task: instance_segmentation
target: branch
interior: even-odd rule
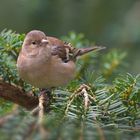
[[[30,94],[32,93],[26,93],[17,87],[13,85],[8,84],[10,83],[5,83],[4,81],[0,81],[0,98],[2,98],[6,100],[10,101],[24,107],[29,110],[33,109],[34,108],[38,105],[39,101],[38,102],[38,97],[36,97],[32,95]]]

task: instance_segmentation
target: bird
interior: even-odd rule
[[[70,43],[65,42],[55,37],[52,37],[47,35],[43,32],[39,30],[32,30],[26,34],[25,38],[22,45],[19,55],[17,59],[17,68],[19,75],[23,80],[32,85],[36,87],[41,89],[46,88],[51,88],[56,87],[63,86],[67,84],[73,79],[74,79],[76,71],[76,64],[77,58],[89,52],[96,50],[101,50],[105,48],[106,47],[97,46],[93,46],[85,48],[77,48],[73,47]]]

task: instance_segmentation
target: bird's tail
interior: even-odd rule
[[[92,51],[98,51],[106,48],[107,47],[99,46],[94,46],[92,47],[82,48],[78,49],[80,48],[77,49],[77,47],[74,51],[73,49],[73,58],[77,58],[77,57],[85,54]]]

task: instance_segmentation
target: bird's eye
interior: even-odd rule
[[[33,43],[31,44],[36,45],[36,42],[34,41],[31,42]]]

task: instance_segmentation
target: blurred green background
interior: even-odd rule
[[[140,0],[29,0],[11,0],[13,1],[5,0],[0,0],[0,31],[6,28],[15,31],[19,33],[25,33],[33,29],[38,29],[43,31],[47,34],[53,36],[60,37],[66,35],[71,31],[74,31],[78,33],[84,33],[87,39],[94,42],[99,45],[103,45],[109,48],[114,47],[122,48],[128,52],[127,63],[128,61],[127,71],[135,74],[140,73],[140,65],[139,61],[140,57],[140,12]]]

